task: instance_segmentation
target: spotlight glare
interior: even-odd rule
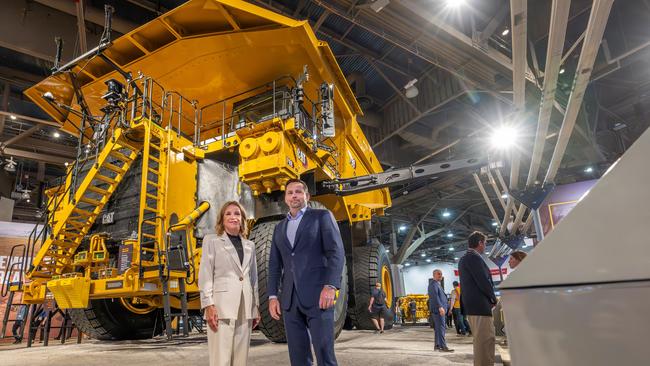
[[[14,115],[10,115],[11,120],[15,120],[18,118]]]
[[[54,138],[58,138],[60,137],[60,133],[58,132],[54,132],[53,136]]]
[[[515,129],[507,126],[503,126],[493,131],[491,138],[491,143],[493,148],[505,150],[513,146],[517,138],[517,133]]]
[[[406,268],[407,267],[411,265],[410,263],[405,263]]]
[[[503,193],[501,196],[502,199],[506,199],[508,198],[508,194],[507,193]]]
[[[429,263],[431,262],[431,259],[426,259],[426,262]]]
[[[454,257],[454,260],[459,260],[459,258],[458,257]]]
[[[446,3],[448,7],[457,8],[464,4],[465,2],[465,0],[446,0]]]
[[[399,231],[403,231],[406,230],[406,226],[405,225],[401,225],[400,227],[399,225]]]
[[[390,253],[390,250],[389,249],[385,249],[386,254],[387,253]]]
[[[592,167],[588,167],[583,171],[586,173],[591,173],[593,172],[593,168]]]
[[[507,36],[509,33],[510,32],[508,28],[506,28],[502,31],[501,35],[502,33],[502,36]]]
[[[453,245],[451,248],[450,246],[448,250],[450,251],[453,251],[454,249]]]
[[[421,257],[426,257],[426,253],[421,253]]]
[[[498,226],[498,223],[497,222],[493,222],[492,225],[492,226],[496,226],[494,227]]]
[[[447,236],[449,238],[453,237],[453,233],[448,233]]]
[[[442,214],[443,217],[449,217],[451,214],[449,211],[445,210]]]
[[[564,74],[565,73],[565,69],[563,68],[562,67],[559,71],[559,74]]]

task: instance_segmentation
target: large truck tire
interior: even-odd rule
[[[249,239],[255,243],[258,272],[258,288],[260,304],[261,321],[258,327],[267,338],[273,342],[282,343],[286,342],[286,338],[283,320],[276,320],[271,317],[268,308],[268,267],[271,250],[272,238],[275,227],[281,219],[275,219],[256,223],[253,227]],[[335,305],[334,310],[334,334],[337,338],[343,328],[345,322],[348,305],[348,280],[347,267],[344,266],[341,285]],[[311,200],[308,205],[313,208],[326,208],[321,204]]]
[[[100,299],[96,300],[91,300],[87,309],[70,309],[69,314],[76,327],[93,338],[101,340],[125,340],[148,339],[163,333],[164,324],[161,309],[146,310],[139,313],[135,313],[124,306],[120,299]]]
[[[376,242],[372,242],[366,246],[353,248],[353,278],[354,300],[348,310],[350,320],[356,329],[363,330],[374,330],[376,329],[371,319],[371,315],[368,309],[371,292],[377,282],[382,283],[382,288],[387,294],[386,302],[389,309],[389,314],[384,318],[385,322],[385,329],[391,329],[393,325],[393,298],[392,275],[390,263],[384,247],[381,243]]]

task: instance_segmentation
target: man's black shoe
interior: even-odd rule
[[[445,347],[443,348],[439,348],[439,351],[442,352],[454,352],[454,350],[452,349],[447,348],[449,347]]]

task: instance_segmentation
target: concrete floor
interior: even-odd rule
[[[51,365],[84,366],[88,365],[137,366],[208,365],[207,341],[205,336],[197,334],[185,339],[181,338],[169,342],[161,339],[137,341],[103,342],[86,339],[82,344],[69,343],[62,345],[53,341],[47,348],[37,345],[29,349],[22,345],[0,345],[0,358],[2,366],[17,365]],[[468,337],[459,337],[450,329],[447,334],[448,347],[455,349],[454,353],[433,352],[434,339],[433,330],[428,327],[417,327],[397,327],[380,335],[370,331],[343,331],[336,343],[336,354],[340,366],[349,366],[370,365],[374,366],[433,365],[472,365],[472,339]],[[286,344],[274,344],[266,340],[261,333],[255,331],[251,344],[249,365],[274,366],[289,365]]]

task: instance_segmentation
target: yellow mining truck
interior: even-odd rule
[[[381,281],[391,307],[393,292],[390,264],[382,244],[368,240],[371,215],[381,215],[390,204],[388,188],[368,189],[345,195],[335,193],[345,179],[383,172],[356,119],[362,112],[327,43],[318,40],[306,21],[297,21],[239,0],[193,0],[114,40],[110,38],[110,14],[99,46],[62,66],[58,60],[51,76],[26,91],[26,95],[60,124],[60,128],[79,137],[78,157],[67,166],[67,175],[60,185],[50,189],[46,227],[25,251],[24,280],[11,285],[12,292],[22,292],[23,304],[38,304],[53,296],[60,308],[69,309],[76,326],[99,339],[125,339],[144,338],[171,331],[170,320],[177,315],[183,317],[200,310],[197,277],[203,235],[213,232],[219,204],[229,199],[240,199],[255,217],[250,237],[256,244],[263,318],[260,328],[272,341],[285,341],[283,324],[272,319],[267,310],[266,278],[273,226],[288,212],[283,203],[283,190],[288,179],[300,178],[309,183],[315,205],[330,209],[338,220],[345,245],[347,263],[335,310],[337,334],[344,326],[372,327],[367,310],[370,288]]]

